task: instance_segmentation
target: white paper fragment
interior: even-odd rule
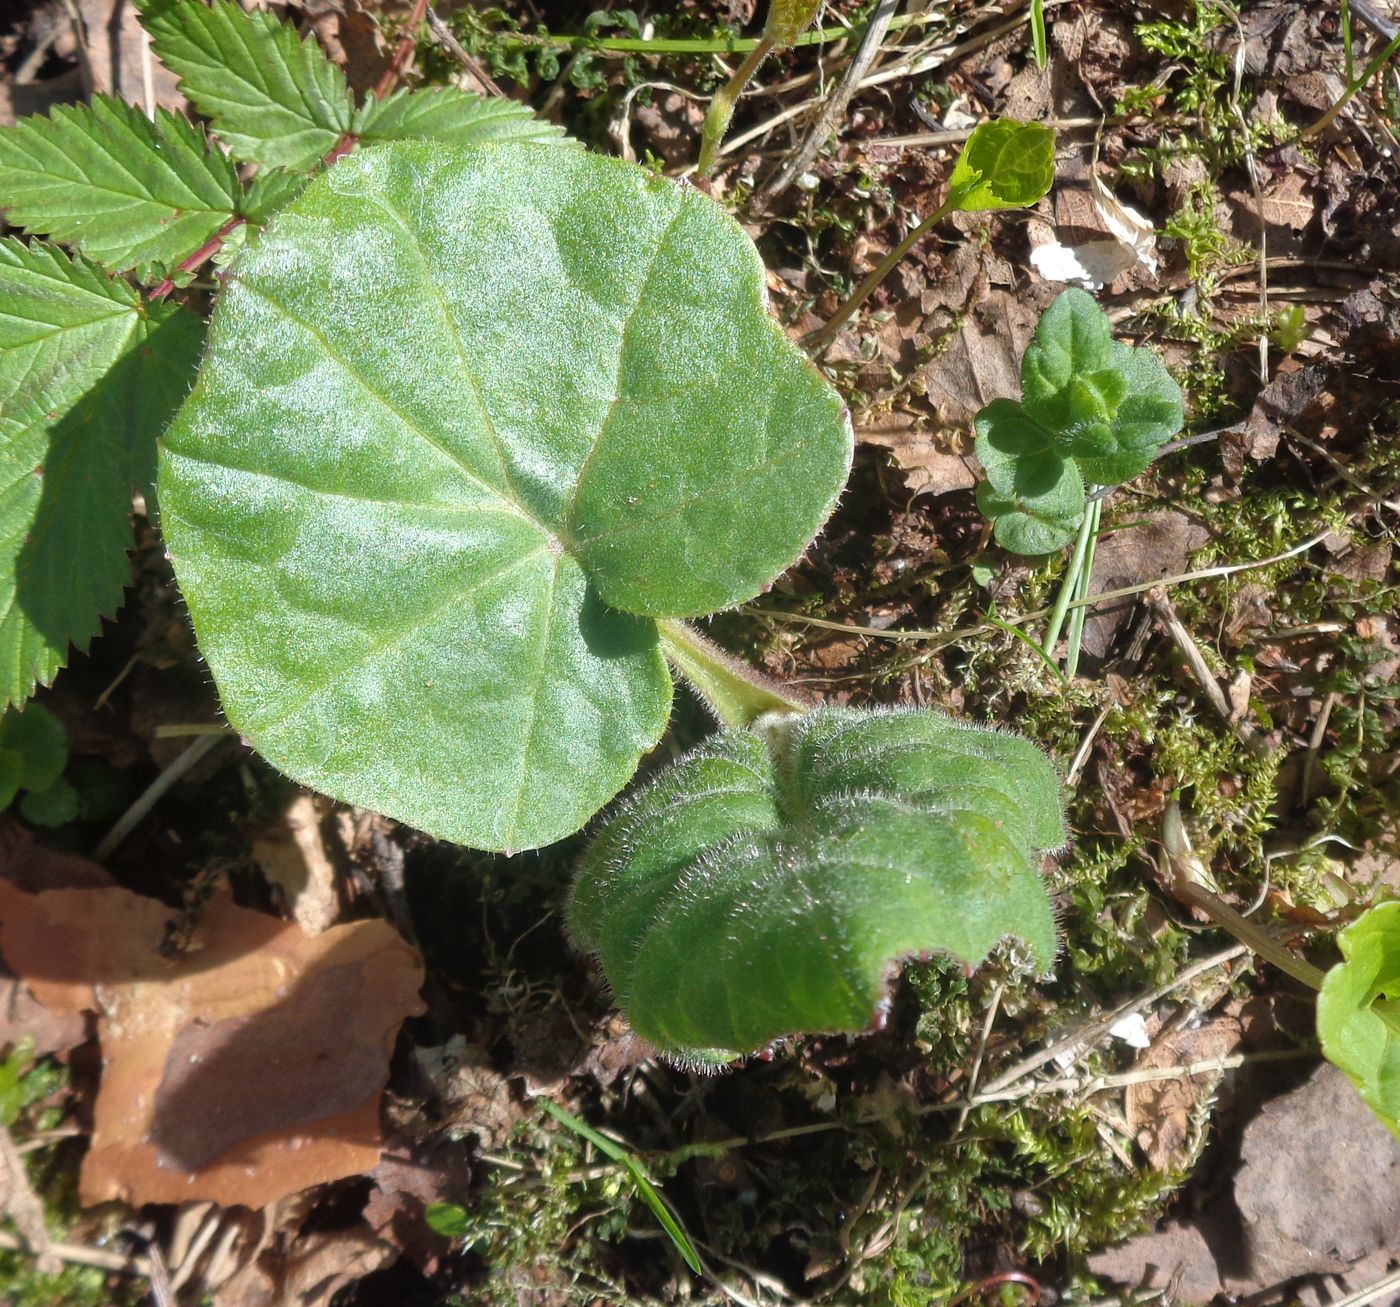
[[[1101,289],[1121,273],[1141,264],[1152,275],[1157,272],[1156,235],[1153,225],[1139,211],[1121,202],[1097,176],[1093,175],[1089,180],[1095,209],[1110,234],[1110,238],[1089,241],[1077,246],[1066,246],[1055,240],[1035,247],[1029,256],[1032,266],[1044,279],[1078,285],[1090,290]]]
[[[1118,1039],[1136,1049],[1143,1050],[1149,1048],[1151,1043],[1145,1018],[1141,1013],[1133,1013],[1121,1019],[1108,1028],[1111,1037]]]

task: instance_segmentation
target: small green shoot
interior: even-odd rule
[[[0,808],[8,807],[22,791],[20,814],[36,825],[53,826],[64,824],[78,815],[78,794],[62,775],[68,759],[67,735],[61,723],[46,708],[31,703],[21,712],[11,708],[0,720]]]
[[[445,1202],[427,1204],[424,1215],[425,1220],[430,1229],[441,1236],[451,1239],[459,1239],[465,1235],[469,1227],[469,1218],[467,1210],[458,1204]]]
[[[690,1270],[697,1275],[705,1275],[704,1266],[679,1221],[657,1191],[639,1162],[621,1146],[546,1098],[540,1098],[540,1105],[559,1122],[592,1144],[607,1157],[621,1165],[635,1184],[640,1197],[652,1212]]]
[[[1400,1140],[1400,901],[1375,906],[1336,936],[1344,959],[1326,973],[1317,1002],[1317,1028],[1324,1055],[1347,1075],[1376,1116]]]
[[[792,46],[816,18],[822,0],[770,0],[767,20],[761,38],[750,50],[734,74],[715,94],[702,126],[702,143],[696,172],[700,178],[708,177],[713,169],[721,145],[730,123],[738,97],[771,51]]]
[[[1048,39],[1044,0],[1030,0],[1029,21],[1031,30],[1033,54],[1037,67],[1043,70],[1048,64]]]
[[[952,212],[976,212],[1029,207],[1039,201],[1051,188],[1054,178],[1054,130],[1046,126],[1009,119],[998,119],[975,127],[955,164],[945,202],[920,222],[870,273],[830,319],[806,341],[815,358],[832,342],[838,331],[901,260],[934,225]]]
[[[1059,779],[1037,747],[1017,736],[979,730],[930,711],[819,708],[804,715],[767,718],[755,730],[716,735],[677,762],[607,819],[582,859],[568,917],[574,942],[599,957],[616,999],[639,1034],[682,1062],[716,1065],[802,1032],[862,1031],[880,1022],[894,963],[939,951],[974,966],[1006,935],[1020,939],[1039,968],[1048,968],[1055,950],[1055,924],[1038,873],[1038,853],[1065,842]]]
[[[1148,466],[1160,445],[1182,429],[1182,393],[1158,356],[1148,349],[1134,349],[1113,340],[1110,321],[1088,293],[1072,288],[1063,292],[1043,315],[1022,361],[1022,398],[994,400],[976,415],[976,452],[988,476],[978,491],[979,507],[994,524],[997,542],[1014,554],[1045,554],[1068,544],[1085,517],[1085,481],[1111,487],[1137,475]]]

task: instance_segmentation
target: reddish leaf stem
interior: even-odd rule
[[[416,30],[425,18],[429,0],[416,0],[396,50],[380,79],[370,93],[375,100],[382,100],[392,92],[407,66],[416,47]],[[247,220],[242,215],[234,215],[224,223],[212,237],[176,265],[177,273],[194,273],[217,252],[228,235]],[[329,167],[354,149],[359,139],[351,133],[345,133],[322,160],[323,167]],[[150,300],[157,301],[167,297],[175,288],[174,278],[166,278],[151,291]]]
[[[231,232],[247,220],[240,215],[234,215],[227,220],[210,239],[175,265],[178,273],[193,273],[218,251],[224,240]],[[175,281],[171,278],[166,278],[151,291],[150,300],[155,301],[163,299],[175,289]]]

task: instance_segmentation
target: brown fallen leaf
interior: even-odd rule
[[[904,484],[911,495],[939,495],[975,486],[977,478],[970,452],[960,452],[953,447],[954,439],[946,434],[932,431],[911,413],[893,413],[861,425],[855,433],[859,442],[889,449],[896,465],[904,474]]]
[[[322,825],[331,809],[330,801],[302,791],[291,800],[276,826],[253,840],[253,858],[269,882],[281,892],[293,918],[308,935],[316,935],[332,926],[341,913],[340,874],[327,848]]]
[[[56,1013],[40,1002],[18,977],[0,974],[0,1047],[11,1047],[30,1039],[33,1056],[41,1056],[65,1051],[85,1042],[88,1037],[88,1022],[81,1013]]]
[[[223,895],[204,907],[187,951],[173,958],[160,955],[170,908],[118,887],[46,890],[30,894],[0,879],[0,952],[41,1001],[57,1011],[96,1010],[105,1066],[79,1189],[82,1201],[175,1202],[198,1198],[257,1207],[315,1184],[371,1170],[381,1153],[378,1106],[396,1033],[405,1017],[421,1011],[422,961],[386,922],[351,922],[310,938],[298,926],[239,907]]]
[[[1188,1076],[1177,1075],[1127,1086],[1125,1094],[1125,1118],[1152,1169],[1165,1172],[1190,1165],[1199,1139],[1195,1126],[1198,1112],[1221,1078],[1221,1071]],[[1230,1055],[1244,1038],[1240,1018],[1227,1012],[1199,1027],[1175,1030],[1153,1041],[1134,1063],[1133,1071],[1159,1070],[1206,1061]]]

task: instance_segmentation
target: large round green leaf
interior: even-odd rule
[[[764,309],[761,263],[743,231],[705,196],[618,161],[530,144],[458,149],[411,141],[364,150],[340,163],[279,215],[235,267],[211,326],[211,345],[194,391],[163,443],[161,513],[174,566],[231,724],[294,779],[461,842],[494,849],[534,847],[574,831],[617,791],[664,728],[671,692],[653,618],[700,614],[750,598],[799,554],[831,509],[850,463],[851,431],[840,402]]]

